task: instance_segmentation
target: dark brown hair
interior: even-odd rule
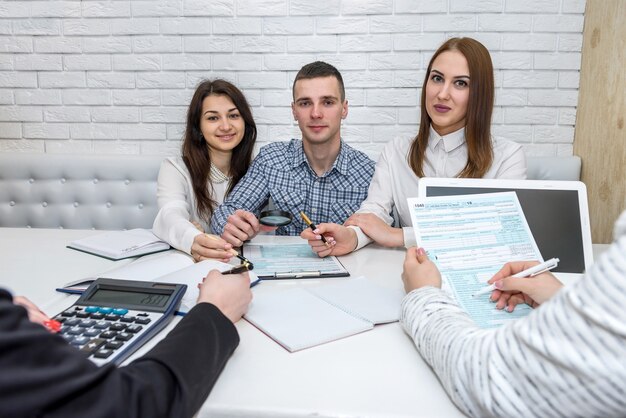
[[[338,81],[340,92],[340,98],[342,102],[345,100],[345,91],[342,77],[339,71],[333,65],[320,61],[316,61],[311,63],[310,63],[303,66],[296,75],[292,88],[292,92],[295,101],[295,85],[298,80],[325,77],[335,77]]]
[[[466,116],[465,135],[468,151],[468,158],[465,166],[458,175],[458,177],[478,178],[483,177],[490,167],[493,161],[493,150],[490,130],[494,101],[494,78],[492,61],[488,50],[479,42],[471,38],[451,38],[442,45],[435,53],[429,62],[422,88],[421,99],[421,114],[419,130],[410,148],[408,158],[410,166],[418,177],[424,177],[423,165],[428,142],[431,119],[426,110],[426,88],[434,60],[442,53],[448,51],[458,51],[466,58],[470,74],[469,97]]]
[[[241,142],[233,149],[230,164],[230,172],[231,179],[226,192],[227,196],[247,171],[251,161],[253,148],[256,140],[257,132],[250,107],[244,95],[239,89],[229,82],[221,79],[201,81],[196,90],[188,107],[186,128],[182,146],[182,158],[190,174],[193,189],[196,199],[197,211],[200,218],[208,223],[216,206],[216,201],[212,198],[213,186],[209,180],[210,176],[211,158],[208,146],[202,134],[200,126],[202,114],[202,105],[205,98],[212,95],[229,97],[238,110],[245,123],[245,131]]]

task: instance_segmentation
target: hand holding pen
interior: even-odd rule
[[[233,248],[224,249],[224,252],[225,251],[231,255],[238,258],[241,262],[243,264],[247,264],[248,266],[248,270],[252,270],[253,266],[252,262],[242,255],[237,252],[238,251]],[[221,239],[214,235],[208,234],[203,234],[211,240],[217,242],[221,241]]]
[[[531,261],[524,261],[512,262],[505,264],[501,270],[496,273],[489,283],[496,286],[491,296],[490,300],[496,303],[496,309],[503,309],[506,307],[507,312],[512,312],[517,304],[525,303],[534,308],[549,299],[561,289],[563,285],[555,276],[546,272],[550,269],[556,267],[559,259],[553,259],[542,263],[538,263]]]
[[[300,211],[300,215],[303,220],[311,230],[316,231],[317,227],[308,217],[303,211]],[[320,234],[321,239],[324,244],[328,247],[330,245],[323,235]]]

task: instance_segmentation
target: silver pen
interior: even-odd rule
[[[532,277],[547,271],[551,270],[557,266],[560,260],[557,258],[553,258],[541,263],[513,275],[511,277],[519,278]],[[472,297],[477,297],[484,294],[489,293],[496,289],[494,283],[481,289],[472,295]]]

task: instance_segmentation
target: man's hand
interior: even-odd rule
[[[521,278],[509,277],[538,264],[540,264],[536,261],[519,261],[505,264],[487,283],[494,284],[497,289],[493,291],[490,299],[495,302],[497,309],[505,309],[511,313],[518,304],[525,303],[534,308],[538,306],[550,298],[562,288],[563,284],[551,273],[545,272],[533,277]]]
[[[325,257],[329,255],[333,255],[337,256],[347,254],[353,251],[357,245],[357,239],[355,231],[338,224],[330,223],[320,223],[314,231],[309,228],[305,229],[300,235],[303,239],[307,240],[313,251],[320,257]],[[328,243],[326,244],[320,239],[322,234]]]
[[[221,236],[225,241],[231,244],[235,247],[239,247],[243,245],[244,241],[251,239],[260,231],[260,223],[253,213],[243,210],[237,210],[229,216],[223,232]]]
[[[404,245],[404,236],[401,228],[395,228],[388,225],[379,217],[371,213],[355,213],[347,219],[347,221],[343,224],[346,226],[356,226],[360,227],[362,231],[379,245],[387,247],[399,247]]]
[[[250,279],[248,273],[227,275],[223,275],[217,270],[211,270],[201,283],[198,284],[199,292],[198,303],[206,302],[214,305],[227,317],[234,323],[238,321],[245,314],[252,299],[252,293],[250,289]]]
[[[426,286],[441,287],[441,275],[437,267],[428,257],[425,250],[421,248],[412,247],[407,250],[403,267],[402,279],[404,284],[405,290],[408,293],[416,289]]]

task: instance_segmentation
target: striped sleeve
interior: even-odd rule
[[[415,290],[407,295],[403,301],[401,322],[414,341],[418,350],[439,377],[447,393],[462,411],[471,416],[517,416],[566,417],[623,416],[626,412],[626,282],[626,236],[621,236],[579,282],[564,289],[528,316],[497,329],[484,330],[477,327],[452,298],[439,289],[428,287]]]

